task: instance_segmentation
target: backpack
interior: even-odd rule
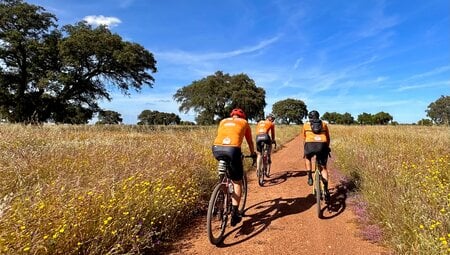
[[[322,131],[322,121],[319,119],[312,119],[314,120],[310,120],[311,128],[312,132],[316,134],[320,134]]]

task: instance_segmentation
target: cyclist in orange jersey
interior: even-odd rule
[[[273,115],[274,114],[268,114],[265,120],[262,120],[257,123],[256,128],[256,136],[257,160],[257,169],[259,169],[260,160],[263,144],[264,143],[268,144],[269,146],[269,156],[270,154],[272,150],[272,143],[273,145],[274,143],[276,147],[275,132],[275,124],[273,123],[275,119]],[[271,162],[271,158],[269,157],[269,165]],[[269,133],[270,131],[270,135],[269,137]]]
[[[320,120],[318,111],[314,110],[308,113],[309,120],[303,126],[302,130],[302,134],[304,142],[304,153],[305,163],[306,169],[308,173],[308,185],[312,186],[313,182],[311,168],[312,170],[312,166],[311,159],[315,154],[317,158],[319,170],[322,174],[325,193],[325,199],[328,204],[330,199],[330,195],[328,189],[328,179],[327,160],[329,155],[330,149],[330,136],[328,127],[326,123]]]
[[[244,136],[248,144],[251,155],[255,159],[256,155],[252,138],[251,129],[246,119],[246,116],[242,109],[236,108],[231,111],[230,117],[224,119],[220,122],[212,150],[214,157],[218,160],[225,158],[229,159],[231,163],[230,178],[233,182],[234,189],[232,199],[231,225],[234,226],[240,222],[242,218],[238,211],[238,208],[240,201],[242,189],[243,168],[241,146]]]

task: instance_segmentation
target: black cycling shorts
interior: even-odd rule
[[[267,134],[258,134],[256,137],[256,147],[258,152],[261,152],[262,150],[263,143],[265,143],[269,145],[271,145],[272,142],[270,136]]]
[[[304,157],[310,160],[315,155],[316,155],[319,165],[325,166],[326,168],[329,152],[330,152],[328,144],[323,142],[306,142],[304,146]]]
[[[224,146],[213,145],[212,150],[214,157],[218,160],[224,160],[229,161],[231,166],[230,173],[230,179],[234,181],[239,181],[243,179],[243,165],[241,155],[242,157],[241,149],[240,147]]]

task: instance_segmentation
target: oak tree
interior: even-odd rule
[[[433,102],[429,105],[427,110],[426,110],[428,118],[429,116],[433,122],[439,125],[443,124],[448,126],[449,125],[450,117],[450,96],[446,96],[442,95],[440,98]]]
[[[210,75],[197,81],[193,81],[192,83],[177,90],[173,97],[180,105],[179,110],[186,113],[191,110],[198,113],[196,120],[197,124],[208,125],[213,124],[222,119],[229,116],[232,109],[237,107],[244,110],[248,119],[253,120],[263,117],[266,104],[265,99],[265,89],[256,86],[255,82],[245,74],[239,74],[235,75],[225,74],[221,71],[217,71],[214,75]]]
[[[151,53],[138,44],[123,40],[118,34],[114,34],[105,26],[94,27],[83,22],[72,25],[66,25],[58,29],[56,23],[56,17],[41,7],[26,3],[21,0],[0,0],[0,113],[11,122],[26,122],[31,120],[44,121],[52,120],[58,123],[74,123],[79,124],[86,123],[92,118],[93,114],[101,110],[97,102],[101,99],[111,100],[110,88],[117,87],[123,94],[128,94],[131,89],[139,91],[146,85],[152,87],[154,79],[149,72],[156,72],[156,61]]]
[[[279,101],[273,104],[272,108],[272,112],[279,121],[280,119],[283,124],[297,123],[295,124],[303,124],[302,120],[307,116],[308,111],[306,105],[303,101],[289,98],[284,100]]]

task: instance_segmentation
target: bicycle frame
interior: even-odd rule
[[[232,200],[231,198],[234,192],[234,186],[229,174],[230,170],[230,164],[228,161],[220,160],[218,168],[219,180],[215,186],[209,202],[207,214],[207,229],[208,237],[211,243],[217,245],[222,241],[225,230],[228,220],[228,216],[231,215],[232,205]],[[243,214],[245,207],[247,192],[247,184],[246,175],[244,171],[242,182],[242,190],[241,199],[238,210],[241,215]],[[215,221],[218,221],[219,226],[213,226]]]

